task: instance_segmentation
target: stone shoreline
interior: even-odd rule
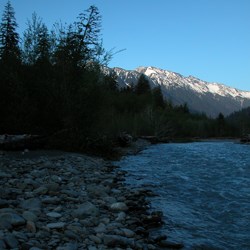
[[[43,249],[70,250],[85,249],[89,250],[104,249],[162,249],[181,248],[178,244],[173,245],[166,241],[166,236],[151,237],[150,231],[162,224],[162,216],[161,212],[148,213],[149,204],[145,198],[153,193],[144,189],[130,190],[124,183],[125,172],[100,158],[79,154],[49,151],[36,151],[24,153],[19,152],[13,153],[1,153],[0,158],[0,249],[8,249],[39,250]]]

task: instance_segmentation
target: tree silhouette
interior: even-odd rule
[[[2,17],[2,19],[0,27],[0,59],[6,63],[9,62],[13,63],[20,60],[20,49],[18,43],[19,45],[19,36],[17,32],[16,31],[17,25],[18,27],[15,17],[15,13],[10,1],[8,1],[5,7]]]

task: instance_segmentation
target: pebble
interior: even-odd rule
[[[65,223],[63,222],[58,222],[56,223],[51,223],[47,224],[47,227],[51,229],[60,229],[65,227]]]
[[[45,249],[68,250],[86,249],[90,250],[125,249],[129,250],[134,249],[158,249],[161,244],[166,246],[165,237],[150,241],[149,231],[142,223],[152,222],[147,216],[145,196],[146,190],[131,190],[125,186],[123,181],[126,172],[122,171],[99,158],[73,153],[36,152],[31,151],[27,154],[14,157],[7,152],[0,156],[0,191],[1,195],[0,202],[0,249],[20,249],[41,250]],[[133,211],[130,206],[137,208]],[[156,218],[161,220],[160,215]]]
[[[60,213],[54,212],[50,212],[46,214],[48,216],[54,218],[60,218],[62,215]]]
[[[123,202],[116,202],[118,203],[114,203],[110,206],[111,210],[118,211],[127,211],[128,209],[127,205]]]

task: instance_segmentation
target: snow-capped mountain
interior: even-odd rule
[[[210,83],[191,76],[185,77],[177,73],[153,67],[140,67],[133,70],[126,70],[119,68],[110,69],[116,73],[119,86],[124,87],[136,84],[140,75],[143,74],[147,76],[152,87],[161,86],[162,92],[165,98],[170,101],[175,105],[187,103],[191,111],[196,112],[204,112],[208,115],[213,117],[217,116],[220,112],[226,115],[246,107],[250,106],[250,92],[246,91],[242,91],[222,84],[214,83]]]

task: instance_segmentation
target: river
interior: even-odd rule
[[[151,199],[153,209],[163,210],[164,218],[165,223],[161,230],[170,240],[184,243],[186,249],[216,249],[245,250],[250,249],[250,145],[245,145],[237,144],[233,142],[197,142],[193,143],[160,144],[151,146],[137,155],[123,157],[118,163],[120,167],[128,172],[126,181],[133,189],[133,186],[146,186],[159,195]]]

